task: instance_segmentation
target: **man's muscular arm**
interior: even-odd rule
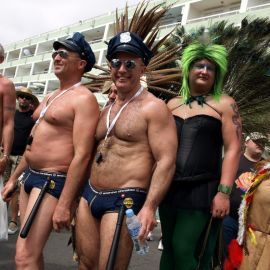
[[[175,163],[177,148],[177,139],[175,123],[172,116],[164,102],[160,100],[157,100],[148,105],[148,138],[151,150],[156,163],[153,172],[149,190],[145,203],[138,216],[142,224],[142,227],[140,232],[139,239],[145,239],[156,223],[155,216],[155,211],[169,188],[175,169]]]
[[[11,151],[13,141],[14,131],[14,117],[16,102],[16,97],[15,90],[14,86],[12,82],[4,78],[3,78],[1,82],[0,83],[0,89],[2,97],[2,102],[3,102],[2,106],[3,110],[3,119],[2,136],[3,152],[3,156],[0,160],[0,175],[4,172],[8,158],[9,155]]]
[[[95,96],[88,93],[85,95],[79,96],[76,104],[73,128],[73,136],[74,156],[69,167],[65,184],[57,205],[53,215],[53,228],[57,231],[64,227],[69,228],[72,216],[71,209],[78,193],[83,184],[89,161],[90,161],[94,146],[95,138],[95,132],[99,115],[99,109]]]
[[[227,186],[232,187],[238,167],[240,157],[241,141],[242,132],[241,134],[241,120],[236,103],[231,97],[225,96],[221,98],[220,104],[222,112],[222,132],[224,144],[224,157],[222,165],[220,184]],[[218,192],[213,201],[212,206],[212,215],[215,217],[223,217],[229,214],[230,207],[229,200],[229,195],[223,194],[225,193]]]

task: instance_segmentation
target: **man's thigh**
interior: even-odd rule
[[[114,235],[118,216],[118,213],[107,213],[103,215],[101,220],[100,231],[100,244],[101,242],[100,250],[99,265],[99,269],[106,269],[106,267]],[[115,269],[127,269],[132,254],[133,244],[128,232],[125,220],[124,218],[122,226],[120,238],[118,247],[117,256],[115,262]]]
[[[58,200],[54,197],[47,193],[46,193],[41,203],[38,211],[35,217],[28,235],[25,239],[18,237],[17,244],[17,251],[23,253],[27,255],[36,256],[40,256],[43,248],[45,244],[52,229],[52,217]],[[22,189],[20,200],[21,198],[22,218],[22,223],[21,227],[22,229],[29,215],[38,196],[41,190],[37,188],[33,188],[30,193],[27,200],[27,193]]]
[[[79,269],[97,269],[98,265],[99,252],[100,248],[100,243],[99,232],[100,234],[99,226],[100,222],[92,216],[87,201],[83,198],[81,198],[79,204],[76,214],[75,236],[76,242],[76,250],[78,255],[79,261],[79,265],[80,263]]]

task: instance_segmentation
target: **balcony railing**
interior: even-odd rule
[[[48,70],[46,71],[37,71],[33,72],[33,74],[32,75],[45,74],[49,73],[48,72]]]
[[[13,58],[8,58],[6,62],[9,62],[14,61],[19,59],[19,57],[15,57]]]
[[[187,24],[201,21],[205,21],[209,19],[218,18],[219,18],[232,15],[239,14],[239,10],[232,10],[234,11],[230,11],[217,14],[210,15],[206,16],[193,19],[191,19],[187,20]]]
[[[174,23],[168,24],[160,26],[159,28],[160,30],[171,29],[176,26],[181,24],[181,22],[176,22]]]
[[[268,4],[264,4],[250,7],[247,8],[247,11],[256,10],[261,9],[266,7],[266,8],[270,7],[270,3],[266,3]]]

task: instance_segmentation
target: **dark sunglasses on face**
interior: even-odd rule
[[[18,97],[22,99],[31,100],[32,98],[26,95],[18,95]]]
[[[266,142],[264,141],[266,140],[258,139],[256,140],[251,140],[256,144],[264,147]]]
[[[135,68],[136,66],[136,62],[133,60],[125,60],[123,61],[119,59],[112,59],[110,63],[111,63],[111,67],[119,70],[123,63],[124,65],[127,70],[131,70]]]
[[[54,60],[56,56],[59,55],[61,58],[66,59],[67,59],[69,55],[67,51],[61,50],[57,50],[59,51],[55,51],[52,53],[52,57]]]
[[[214,72],[215,71],[215,67],[211,65],[203,64],[202,64],[196,63],[198,64],[194,64],[192,68],[198,70],[205,70],[210,72]]]

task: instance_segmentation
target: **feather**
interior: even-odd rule
[[[160,22],[170,7],[170,5],[159,4],[149,7],[149,1],[142,1],[137,5],[129,24],[128,17],[128,8],[127,4],[123,14],[119,15],[116,9],[115,28],[115,34],[124,31],[129,31],[137,33],[144,41],[147,46],[151,49],[154,54],[154,56],[147,67],[145,80],[146,80],[148,90],[158,97],[166,100],[176,96],[179,88],[180,87],[181,73],[180,67],[176,61],[179,59],[178,53],[180,48],[177,44],[168,42],[171,32],[169,33],[159,40],[157,40],[160,30]],[[85,77],[91,81],[85,85],[92,91],[101,91],[105,81],[110,81],[109,72],[108,68],[101,67],[96,65],[95,68],[103,72],[97,76],[86,74]]]
[[[240,265],[242,261],[243,257],[243,250],[241,246],[239,244],[234,238],[230,243],[228,247],[228,256],[234,268],[238,268]]]
[[[228,71],[225,78],[223,91],[234,98],[238,106],[243,125],[243,132],[248,133],[255,131],[259,131],[266,134],[270,132],[270,125],[269,121],[270,117],[270,52],[269,48],[270,42],[270,22],[269,18],[258,18],[252,21],[244,17],[240,28],[233,24],[223,21],[214,24],[208,29],[212,43],[224,45],[227,49],[228,53]],[[171,36],[170,42],[178,44],[181,48],[179,56],[181,57],[181,50],[192,42],[200,39],[204,32],[205,27],[201,27],[190,33],[186,33],[184,28],[180,25]]]
[[[223,269],[226,270],[234,270],[235,268],[233,266],[231,261],[227,258],[225,260]]]

